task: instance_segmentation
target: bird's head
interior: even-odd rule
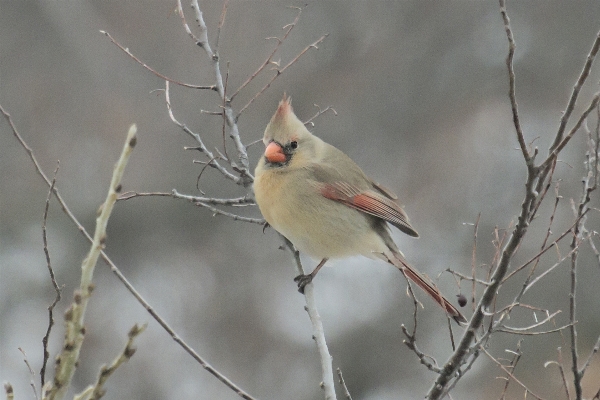
[[[266,164],[273,166],[281,166],[294,165],[299,166],[306,162],[310,161],[315,152],[316,138],[307,130],[305,126],[294,113],[291,104],[291,99],[284,94],[283,98],[280,102],[277,110],[266,127],[263,140],[266,147],[264,155]]]

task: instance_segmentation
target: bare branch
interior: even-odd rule
[[[144,331],[147,325],[147,324],[140,326],[136,324],[129,330],[128,339],[124,349],[113,361],[109,366],[103,365],[100,370],[100,373],[95,384],[87,388],[81,393],[75,397],[75,400],[81,399],[82,400],[98,400],[104,395],[106,391],[103,386],[108,379],[116,370],[120,366],[131,358],[135,354],[136,349],[133,343],[136,337]]]
[[[317,309],[313,290],[314,286],[312,282],[305,286],[304,294],[306,303],[305,309],[309,315],[310,320],[313,328],[313,338],[317,346],[321,362],[322,376],[321,388],[324,390],[325,400],[335,400],[336,396],[334,384],[334,376],[332,362],[332,358],[329,352],[325,337],[322,321]],[[304,275],[305,273],[300,258],[299,253],[290,241],[282,235],[280,235],[286,246],[292,253],[295,260],[297,275]]]
[[[560,310],[548,315],[543,320],[539,321],[534,324],[524,327],[519,328],[517,327],[509,327],[505,325],[498,329],[506,332],[525,334],[530,330],[540,326],[548,322],[561,312]],[[558,331],[564,329],[566,326],[555,330],[553,331]],[[571,324],[567,325],[568,326]]]
[[[549,245],[542,248],[542,250],[535,255],[530,259],[522,265],[518,267],[510,273],[505,277],[502,283],[506,282],[506,281],[535,261],[537,262],[543,254],[544,254],[549,250],[557,247],[558,243],[567,235],[572,232],[578,222],[579,222],[580,218],[577,219],[570,228],[566,230],[555,240]],[[532,275],[536,268],[532,268],[529,275],[528,279],[524,282],[524,286],[527,286]],[[542,246],[546,245],[544,243]]]
[[[339,378],[339,382],[342,387],[346,400],[352,400],[352,398],[347,387],[340,368],[336,368],[338,369],[336,370]]]
[[[440,374],[441,370],[436,361],[433,357],[426,354],[419,350],[416,344],[416,339],[414,333],[410,334],[404,325],[401,325],[401,329],[404,334],[409,340],[403,340],[403,343],[416,354],[420,361],[420,363],[427,367],[430,371]]]
[[[459,278],[460,280],[473,281],[480,284],[486,286],[488,286],[492,283],[478,278],[474,278],[471,276],[467,276],[463,274],[453,270],[449,268],[448,267],[445,271],[450,273],[455,276]]]
[[[34,397],[36,400],[39,399],[39,396],[34,382],[35,378],[35,373],[31,367],[31,366],[28,361],[27,356],[25,352],[22,348],[19,347],[18,350],[22,353],[24,358],[24,362],[26,365],[31,376],[30,385],[33,391]]]
[[[543,170],[549,167],[550,164],[554,162],[554,160],[562,150],[569,142],[570,140],[579,129],[588,116],[598,105],[600,98],[600,92],[598,92],[593,96],[592,100],[586,109],[582,114],[576,123],[566,136],[559,142],[556,145],[552,150],[546,159],[539,167],[539,168]]]
[[[515,127],[520,148],[528,168],[533,169],[533,159],[527,149],[519,118],[518,109],[515,91],[515,76],[513,66],[513,61],[515,49],[516,47],[509,18],[506,9],[505,0],[500,0],[500,10],[503,20],[509,44],[509,52],[506,60],[509,76],[509,96],[512,109],[513,123]]]
[[[321,115],[327,112],[327,111],[331,111],[336,117],[337,115],[337,111],[331,106],[327,106],[326,108],[322,109],[316,104],[313,105],[318,108],[318,112],[306,121],[302,123],[305,123],[303,124],[309,126],[314,126],[314,122],[313,121]]]
[[[200,30],[200,35],[197,39],[196,44],[203,49],[210,60],[212,64],[216,80],[217,91],[224,106],[223,111],[225,115],[227,124],[230,130],[229,133],[230,137],[234,143],[238,153],[238,159],[241,165],[239,168],[240,176],[240,184],[246,187],[252,183],[253,179],[249,169],[249,161],[246,148],[241,141],[237,124],[237,117],[234,117],[233,111],[231,107],[231,101],[226,97],[225,88],[220,68],[219,57],[218,53],[213,52],[208,41],[207,28],[200,8],[197,0],[192,0],[192,8],[195,12],[197,22]],[[183,12],[181,5],[181,0],[177,0],[178,10],[184,21]]]
[[[232,101],[242,89],[246,87],[250,82],[255,79],[257,75],[265,69],[268,65],[272,64],[273,57],[279,48],[287,38],[290,33],[298,23],[300,16],[302,12],[302,8],[298,7],[293,7],[298,10],[298,12],[293,22],[286,25],[283,29],[287,30],[286,31],[281,39],[275,38],[277,42],[273,50],[263,63],[232,95],[230,99]]]
[[[570,257],[578,250],[581,243],[578,243],[578,245],[553,265],[537,277],[524,285],[522,293],[524,294],[528,290],[534,285],[548,274],[562,263],[566,258]]]
[[[514,354],[514,356],[510,364],[511,373],[515,374],[514,373],[514,372],[519,361],[522,355],[521,348],[522,339],[517,342],[517,350],[515,351],[504,350],[507,352],[510,352]],[[509,386],[511,380],[507,377],[505,385],[502,394],[500,395],[500,399],[504,399]]]
[[[168,112],[170,119],[186,133],[197,141],[199,145],[198,150],[207,155],[210,160],[209,164],[213,166],[227,178],[238,184],[242,184],[242,178],[234,175],[221,165],[216,160],[213,154],[205,145],[200,135],[192,131],[184,124],[178,121],[174,116],[170,99],[169,82],[165,81],[165,98]]]
[[[472,295],[471,299],[473,310],[474,312],[475,310],[474,308],[476,303],[476,264],[477,256],[476,258],[477,252],[477,239],[478,229],[481,213],[479,213],[475,222],[474,227],[473,238],[472,257],[471,264],[472,286]]]
[[[101,33],[108,37],[111,41],[115,45],[124,52],[135,61],[147,70],[151,72],[155,75],[164,80],[181,86],[193,89],[217,90],[215,85],[208,86],[204,85],[194,85],[181,82],[168,77],[158,72],[143,62],[138,58],[130,52],[128,48],[126,48],[119,43],[106,31],[100,30],[100,34]]]
[[[543,400],[543,398],[539,396],[534,393],[524,384],[514,376],[512,372],[507,369],[502,363],[495,358],[483,347],[480,348],[481,352],[482,351],[507,374],[508,377],[513,380],[523,388],[524,390],[535,398],[539,400]]]
[[[200,202],[215,205],[244,206],[255,205],[254,200],[248,195],[235,198],[212,198],[208,197],[192,196],[181,194],[175,190],[168,192],[125,192],[116,200],[127,200],[138,197],[169,197],[187,200],[194,203]]]
[[[48,308],[48,313],[49,313],[47,330],[42,340],[43,348],[43,362],[40,372],[41,388],[43,388],[45,383],[45,373],[48,359],[50,355],[48,351],[48,342],[51,331],[54,324],[53,313],[54,308],[61,298],[61,290],[58,285],[51,263],[47,239],[47,230],[46,230],[50,200],[56,181],[56,177],[59,167],[59,162],[54,172],[52,181],[47,195],[43,218],[42,230],[43,246],[47,264],[47,267],[50,275],[51,281],[56,293],[55,299]]]
[[[591,362],[592,359],[595,355],[600,349],[600,336],[599,336],[594,346],[581,369],[579,371],[580,374],[583,379],[584,375]]]
[[[585,215],[589,209],[589,203],[591,200],[591,194],[596,188],[597,177],[598,171],[596,162],[589,162],[591,157],[596,158],[598,157],[597,151],[593,156],[588,152],[587,172],[582,181],[583,185],[582,192],[579,203],[577,207],[577,224],[575,225],[573,238],[571,244],[570,292],[569,299],[569,311],[571,352],[571,369],[573,373],[573,382],[575,390],[575,395],[577,399],[581,399],[583,391],[581,382],[584,374],[579,369],[578,365],[579,361],[578,349],[576,319],[577,283],[578,249],[581,244],[589,238],[585,237],[586,230],[585,225],[586,219]],[[600,94],[599,92],[595,97],[594,107],[597,107]],[[589,142],[589,147],[595,150],[596,146]],[[589,135],[588,142],[593,141]],[[564,140],[568,139],[569,135],[566,136]],[[586,115],[587,109],[582,116]],[[600,41],[600,35],[597,40]],[[559,149],[560,145],[556,147]]]
[[[229,0],[225,0],[223,4],[223,6],[222,10],[217,29],[217,32],[215,42],[215,51],[218,55],[218,50],[220,38],[221,31],[225,21],[225,17],[227,12],[228,4]]]
[[[100,208],[100,211],[96,219],[96,225],[91,247],[81,266],[81,276],[79,288],[74,292],[74,300],[65,315],[66,330],[63,348],[57,359],[55,377],[45,392],[43,397],[49,400],[63,399],[69,387],[76,368],[85,334],[84,322],[86,309],[94,287],[92,280],[96,264],[106,240],[106,228],[116,200],[123,174],[131,153],[136,143],[136,133],[137,129],[134,123],[129,129],[122,152],[114,168],[106,199]]]
[[[318,49],[317,45],[324,41],[329,34],[324,34],[326,35],[321,36],[318,40],[311,44],[306,47],[299,53],[287,64],[282,68],[280,70],[278,66],[274,68],[276,73],[266,85],[253,96],[247,104],[243,106],[234,119],[237,121],[241,114],[263,93],[267,90],[270,86],[285,70],[298,61],[300,57],[306,53],[309,49],[313,48]]]
[[[531,332],[516,330],[512,330],[512,328],[498,328],[494,330],[497,332],[501,332],[518,335],[525,335],[530,336],[545,335],[547,334],[560,332],[565,329],[569,328],[572,324],[569,323],[560,327],[544,331]]]
[[[574,109],[579,93],[589,75],[593,63],[600,47],[600,32],[598,32],[580,75],[574,87],[566,108],[561,117],[558,131],[554,141],[550,149],[551,154],[556,149],[563,140],[563,137],[566,126]]]

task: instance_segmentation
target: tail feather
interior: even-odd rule
[[[402,271],[406,277],[413,281],[433,299],[437,303],[459,324],[464,324],[468,321],[460,312],[457,308],[452,305],[441,293],[437,287],[428,279],[420,273],[403,258],[401,254],[395,253],[390,257],[387,257],[388,261]]]

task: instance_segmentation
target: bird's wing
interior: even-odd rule
[[[407,216],[400,206],[393,199],[392,195],[388,195],[388,191],[373,183],[365,177],[356,177],[357,183],[350,183],[341,179],[341,174],[337,173],[321,165],[312,167],[318,170],[314,176],[318,177],[318,186],[322,195],[327,198],[341,203],[345,205],[382,219],[388,222],[407,234],[414,237],[418,237],[418,233],[411,225]]]

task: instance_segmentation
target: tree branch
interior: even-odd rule
[[[59,400],[64,397],[74,375],[85,333],[84,322],[86,309],[94,287],[92,280],[95,267],[99,256],[105,244],[107,224],[120,189],[120,184],[130,155],[136,143],[136,125],[131,125],[121,155],[115,166],[106,199],[102,205],[101,210],[96,220],[96,226],[91,248],[82,265],[80,285],[74,294],[74,301],[65,314],[66,330],[63,350],[57,360],[55,377],[53,381],[45,391],[44,398],[50,400]]]
[[[334,375],[332,363],[332,358],[329,352],[325,337],[322,321],[317,309],[313,290],[314,286],[311,282],[305,286],[304,294],[306,303],[305,309],[309,315],[310,320],[313,328],[313,336],[320,356],[322,373],[322,378],[321,387],[324,392],[326,400],[336,400],[334,380]],[[299,253],[290,241],[282,235],[280,235],[287,247],[292,252],[296,265],[297,275],[305,275],[300,258]]]

